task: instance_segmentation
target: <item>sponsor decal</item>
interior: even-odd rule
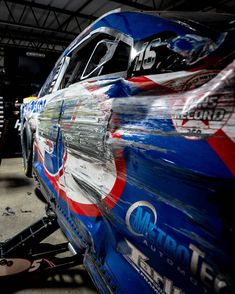
[[[223,276],[215,271],[211,265],[206,262],[206,253],[197,247],[195,244],[191,243],[187,246],[182,245],[175,239],[157,225],[157,210],[152,204],[146,201],[139,201],[130,206],[127,211],[125,220],[128,229],[131,234],[139,238],[142,238],[142,242],[150,249],[158,255],[158,257],[165,261],[168,266],[175,267],[176,271],[189,279],[189,282],[195,286],[204,286],[204,293],[207,293],[207,288],[213,289],[215,293],[222,293],[223,290],[228,288],[228,285]],[[135,266],[147,276],[151,282],[156,282],[156,279],[162,282],[164,290],[168,286],[171,292],[162,292],[165,293],[181,293],[181,290],[174,286],[172,281],[158,273],[147,264],[147,257],[142,253],[136,249],[132,249],[135,251],[137,250],[138,260],[133,260],[133,258],[137,258],[134,252],[130,253],[129,259],[133,262]]]
[[[195,138],[199,137],[206,135],[206,136],[213,135],[227,123],[233,112],[234,104],[234,97],[232,93],[225,94],[217,94],[209,96],[205,98],[197,99],[196,101],[190,100],[185,106],[183,111],[177,113],[173,116],[173,120],[175,127],[178,132]]]
[[[213,93],[213,89],[209,88],[200,92],[189,92],[192,94],[187,94],[187,98],[182,96],[182,99],[176,102],[174,106],[174,115],[173,113],[172,118],[176,131],[190,138],[195,139],[206,136],[210,136],[214,134],[226,124],[232,115],[234,108],[234,97],[233,93],[224,90]],[[189,90],[206,82],[212,78],[215,73],[205,73],[188,80],[185,86],[185,90]],[[216,87],[218,85],[214,83]],[[219,84],[219,77],[218,82]]]
[[[126,223],[129,231],[134,235],[139,236],[143,236],[144,234],[148,234],[150,235],[153,228],[154,227],[156,227],[157,217],[157,213],[153,205],[148,202],[144,201],[140,201],[135,203],[128,209],[126,216]],[[134,220],[135,221],[131,223],[131,217],[133,213],[136,209],[136,214]],[[145,211],[144,217],[143,214],[143,207],[150,209],[148,210],[150,211]],[[151,221],[151,213],[153,217],[153,221]]]
[[[130,250],[128,254],[124,256],[135,268],[139,273],[146,281],[155,292],[161,294],[181,294],[182,290],[178,288],[174,285],[173,281],[164,276],[163,276],[151,267],[148,263],[149,258],[147,257],[132,244],[128,241],[126,240],[127,243]]]
[[[209,71],[201,73],[200,71],[195,73],[196,72],[189,72],[185,71],[175,73],[170,75],[171,79],[168,81],[167,79],[163,84],[164,86],[169,88],[175,91],[175,93],[188,91],[195,89],[206,83],[216,76],[218,73],[218,71]],[[169,78],[169,74],[167,77]]]
[[[38,100],[34,100],[24,105],[23,110],[23,111],[22,115],[24,116],[26,112],[30,112],[37,113],[41,112],[41,111],[44,107],[46,104],[46,99],[36,99]]]
[[[182,90],[184,91],[188,91],[196,88],[206,83],[215,77],[219,72],[218,70],[211,70],[213,71],[202,72],[204,73],[199,73],[191,77],[185,81],[184,80],[184,85],[182,86]]]

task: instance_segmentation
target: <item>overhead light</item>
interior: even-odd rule
[[[33,52],[26,52],[26,55],[32,57],[44,58],[47,56],[43,53]]]

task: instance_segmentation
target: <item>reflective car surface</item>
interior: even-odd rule
[[[22,138],[25,172],[28,176],[34,175],[45,197],[57,215],[60,226],[75,249],[84,255],[84,265],[101,293],[148,293],[152,292],[172,294],[189,293],[234,293],[234,223],[233,200],[235,193],[235,174],[234,51],[235,46],[234,31],[234,17],[229,15],[199,14],[119,12],[115,11],[102,17],[88,27],[62,54],[40,92],[39,98],[22,105]]]

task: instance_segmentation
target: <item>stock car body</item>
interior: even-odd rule
[[[164,13],[147,13],[114,11],[102,17],[88,27],[62,54],[41,90],[38,99],[22,104],[22,144],[26,175],[34,175],[45,197],[56,213],[61,228],[76,251],[84,255],[84,265],[101,293],[164,293],[168,294],[193,293],[234,293],[234,221],[235,169],[234,56],[235,41],[234,34],[234,17],[230,15]]]

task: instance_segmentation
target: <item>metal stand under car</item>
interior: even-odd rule
[[[39,272],[43,273],[48,272],[55,272],[56,270],[71,267],[82,263],[82,255],[75,252],[69,243],[54,244],[44,243],[39,243],[56,231],[59,227],[56,217],[49,208],[47,211],[47,215],[31,225],[10,239],[0,244],[0,279],[6,279],[18,276],[27,275],[32,275]],[[66,253],[62,255],[68,255],[69,251],[71,256],[57,257],[57,254]]]

